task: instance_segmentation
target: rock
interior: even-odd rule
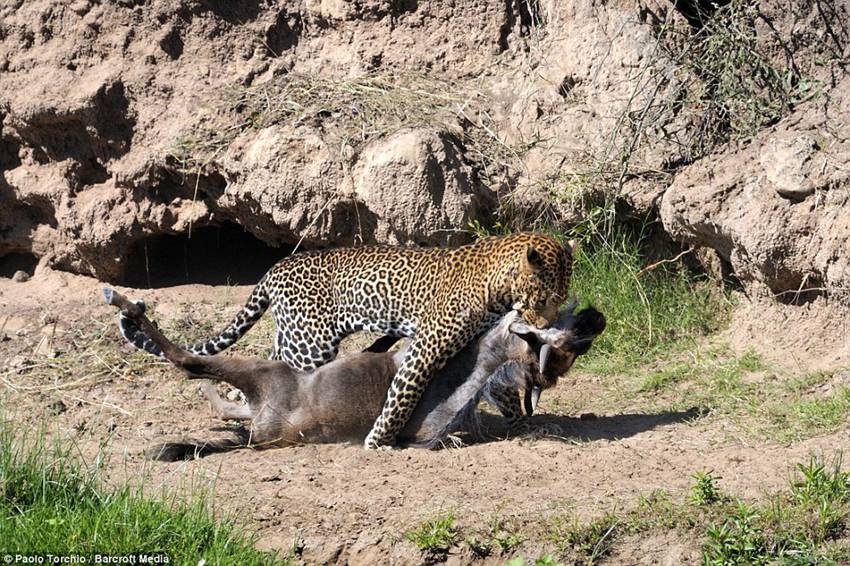
[[[234,402],[240,400],[244,400],[244,397],[241,391],[237,389],[230,389],[226,395],[227,400]]]
[[[745,147],[730,147],[718,155],[698,161],[678,174],[661,199],[660,213],[665,229],[672,237],[688,244],[713,248],[730,267],[733,274],[752,294],[773,297],[785,302],[799,300],[801,290],[804,297],[834,290],[837,298],[846,297],[850,284],[850,171],[842,163],[850,152],[850,78],[846,76],[827,105],[807,105],[794,117],[760,133]]]
[[[33,355],[51,359],[59,358],[59,352],[53,347],[53,339],[49,336],[42,336],[33,351]]]
[[[772,185],[774,189],[779,195],[796,201],[801,200],[815,191],[815,187],[811,176],[807,175],[806,166],[816,153],[818,149],[818,144],[811,134],[786,131],[770,140],[761,147],[760,164],[764,172],[765,180]]]
[[[464,162],[462,151],[449,133],[431,129],[405,129],[371,145],[364,150],[353,171],[353,196],[365,206],[366,213],[372,220],[375,238],[379,241],[404,244],[410,242],[427,245],[444,245],[468,240],[468,235],[463,232],[471,220],[484,217],[495,205],[494,195],[479,185],[470,166]]]
[[[12,277],[12,281],[20,283],[28,281],[30,279],[30,275],[24,271],[19,270],[14,273]]]
[[[22,374],[26,372],[31,361],[30,359],[25,356],[21,355],[15,355],[8,360],[5,365],[8,371],[18,374]]]
[[[337,563],[339,557],[343,551],[344,546],[341,542],[331,539],[325,539],[318,537],[304,537],[303,542],[303,549],[300,557],[308,564],[332,564]]]

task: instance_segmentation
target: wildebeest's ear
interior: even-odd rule
[[[606,320],[603,314],[593,307],[589,306],[578,313],[578,321],[577,325],[578,333],[584,335],[591,335],[594,337],[602,333],[606,327]]]
[[[533,353],[539,357],[540,352],[543,342],[541,339],[537,330],[523,322],[517,322],[511,323],[510,331],[527,343]]]
[[[527,273],[536,273],[542,270],[544,266],[543,259],[539,251],[530,246],[526,249],[526,253],[521,262],[522,270]]]

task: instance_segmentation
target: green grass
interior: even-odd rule
[[[526,540],[527,537],[521,533],[514,521],[497,517],[491,523],[490,530],[492,543],[500,549],[503,554],[510,553]]]
[[[253,548],[253,540],[229,517],[215,517],[209,496],[202,493],[153,497],[144,494],[142,486],[110,485],[103,478],[105,446],[101,446],[95,463],[87,464],[77,455],[72,441],[56,436],[48,442],[45,427],[33,432],[24,432],[5,416],[0,426],[0,553],[83,555],[92,560],[93,555],[166,554],[172,564],[197,564],[202,558],[208,564],[226,564],[265,565],[289,563]]]
[[[696,473],[691,493],[678,502],[663,490],[641,498],[635,508],[621,513],[609,512],[596,519],[584,523],[556,517],[550,522],[549,536],[559,547],[559,556],[570,558],[569,563],[593,564],[617,545],[622,535],[678,531],[686,541],[696,536],[701,542],[702,562],[706,566],[776,564],[793,565],[838,565],[850,562],[850,539],[847,534],[850,521],[850,474],[842,470],[840,457],[828,464],[822,458],[812,457],[806,462],[800,463],[787,489],[754,503],[722,495],[717,478],[709,473]]]
[[[847,522],[850,518],[850,474],[841,470],[841,458],[828,465],[821,459],[813,457],[807,462],[798,464],[797,477],[792,480],[789,491],[775,495],[768,504],[748,504],[740,501],[718,521],[707,527],[704,551],[704,565],[743,564],[841,564],[850,559],[850,548],[846,535]]]
[[[832,393],[822,397],[812,397],[802,393],[795,395],[788,393],[790,398],[769,403],[766,409],[767,416],[774,428],[782,432],[781,439],[788,441],[798,440],[819,432],[827,432],[835,430],[846,424],[850,410],[850,389],[843,385],[837,387]]]
[[[648,266],[642,258],[641,248],[645,243],[637,236],[621,233],[605,243],[586,243],[580,248],[575,261],[571,290],[584,302],[592,304],[606,316],[607,327],[587,355],[579,359],[581,367],[597,373],[610,373],[641,365],[689,339],[705,335],[720,328],[727,315],[728,308],[716,288],[692,274],[679,264],[666,264],[648,271],[641,271]]]
[[[437,554],[445,554],[458,538],[458,531],[455,525],[455,517],[453,513],[427,520],[421,524],[418,528],[405,533],[405,538],[410,541],[421,551]]]
[[[784,443],[800,441],[816,435],[832,432],[847,424],[850,413],[850,389],[841,383],[824,391],[823,386],[842,370],[801,375],[772,366],[751,350],[736,356],[727,346],[696,347],[685,353],[675,351],[665,360],[657,360],[653,369],[629,368],[617,380],[621,397],[648,410],[683,410],[695,407],[706,413],[725,418],[739,426],[741,430],[757,437]]]
[[[588,564],[592,564],[598,559],[609,553],[615,541],[622,519],[614,513],[607,513],[599,518],[588,523],[582,524],[576,521],[571,522],[556,519],[553,523],[550,536],[557,545],[562,553],[571,550],[584,558]]]

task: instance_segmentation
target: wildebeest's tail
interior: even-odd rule
[[[228,326],[215,337],[207,341],[181,347],[196,355],[214,355],[224,350],[233,344],[247,332],[261,317],[268,308],[270,301],[266,283],[268,279],[268,273],[256,286],[243,307],[235,316]],[[149,339],[135,322],[122,314],[119,320],[119,326],[121,333],[127,341],[137,348],[162,358],[162,351],[153,341]],[[144,309],[144,303],[140,301],[135,302]]]
[[[178,442],[169,442],[154,446],[146,450],[144,455],[147,460],[169,461],[170,462],[200,458],[216,453],[225,452],[248,446],[247,440],[238,435],[234,437],[205,441],[189,439]]]

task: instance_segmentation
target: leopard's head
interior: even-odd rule
[[[559,307],[566,300],[571,276],[575,246],[573,243],[562,244],[553,238],[537,233],[519,234],[516,249],[518,264],[512,283],[512,294],[516,301],[515,306],[527,322],[539,328],[549,325],[556,319]]]

